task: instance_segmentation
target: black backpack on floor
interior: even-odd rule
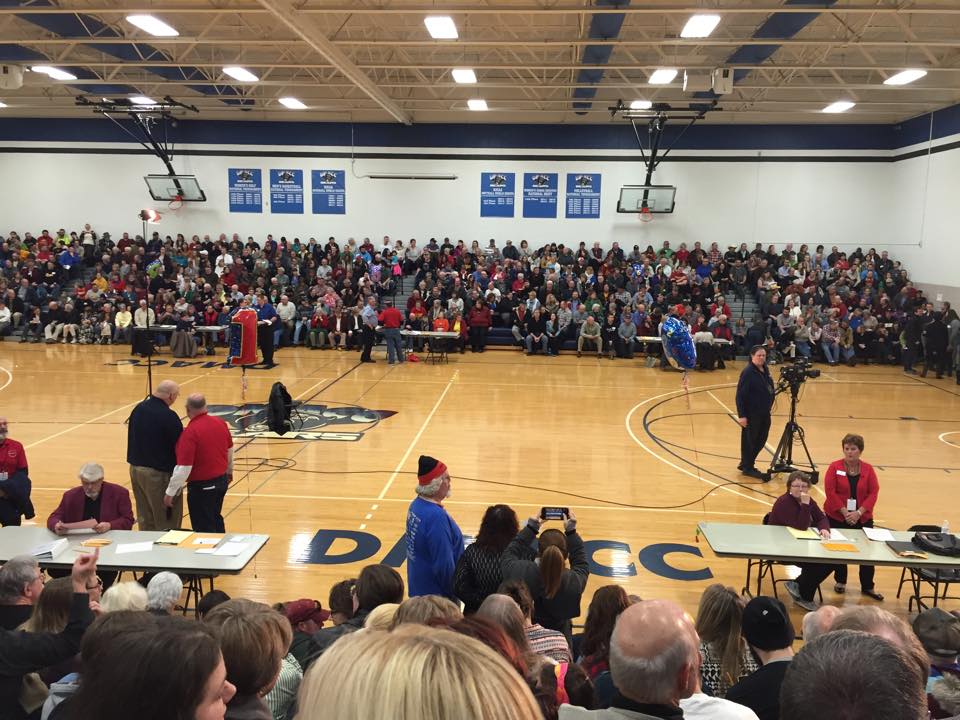
[[[291,418],[293,403],[291,396],[281,382],[275,382],[272,386],[268,401],[266,421],[269,430],[281,435],[293,429]]]

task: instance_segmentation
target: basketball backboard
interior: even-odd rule
[[[634,186],[625,186],[621,188],[617,209],[617,213],[639,213],[646,209],[655,214],[670,213],[674,210],[676,186],[654,185],[647,186],[638,185]]]
[[[201,202],[206,201],[206,197],[195,176],[189,175],[149,175],[144,177],[152,198],[157,201],[165,201],[170,202],[178,200],[185,202]]]

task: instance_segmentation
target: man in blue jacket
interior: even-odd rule
[[[738,422],[741,426],[741,460],[738,468],[743,474],[766,481],[770,478],[755,467],[756,458],[766,443],[769,433],[771,421],[771,411],[774,395],[774,384],[766,364],[766,351],[762,345],[756,345],[751,348],[749,362],[740,375],[736,393],[736,403]]]
[[[408,589],[409,597],[424,595],[441,595],[457,602],[453,589],[453,579],[455,566],[464,549],[463,536],[457,524],[441,504],[444,499],[450,496],[450,477],[445,465],[434,458],[422,455],[419,459],[417,497],[409,506],[406,530]]]

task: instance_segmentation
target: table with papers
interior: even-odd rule
[[[903,567],[912,570],[960,569],[960,557],[949,557],[928,553],[926,558],[900,555],[888,543],[908,545],[914,533],[908,531],[893,531],[881,528],[855,529],[851,528],[831,529],[831,539],[823,542],[815,532],[799,531],[785,526],[705,522],[699,524],[699,531],[706,539],[714,553],[720,558],[742,558],[748,560],[747,574],[744,591],[750,590],[752,568],[758,561],[788,564],[808,562],[831,564],[848,564]],[[912,583],[915,601],[920,601],[920,585],[915,576]],[[757,594],[760,594],[760,577],[757,582]]]
[[[18,555],[34,555],[43,568],[70,569],[78,552],[92,552],[99,548],[98,569],[150,573],[170,571],[180,576],[188,590],[187,603],[194,594],[203,593],[202,580],[207,579],[210,590],[217,575],[239,575],[269,540],[269,535],[245,533],[216,534],[187,531],[111,531],[101,534],[73,534],[60,537],[43,526],[10,526],[0,528],[0,564]],[[110,543],[95,548],[106,540]]]

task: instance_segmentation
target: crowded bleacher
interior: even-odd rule
[[[0,336],[25,342],[96,344],[132,343],[135,328],[156,325],[172,327],[193,341],[173,348],[181,357],[228,342],[229,319],[245,297],[254,308],[270,304],[278,313],[274,345],[345,351],[361,346],[361,311],[369,297],[399,306],[404,330],[455,332],[454,350],[484,352],[489,345],[554,356],[565,350],[607,358],[660,357],[659,324],[670,312],[684,318],[701,351],[699,369],[711,369],[757,345],[766,345],[771,362],[800,357],[830,364],[901,364],[906,372],[933,371],[938,377],[956,370],[960,319],[947,302],[937,309],[910,280],[906,269],[886,251],[793,246],[702,248],[701,244],[624,249],[583,242],[576,248],[553,243],[534,249],[527,243],[436,240],[328,240],[211,236],[115,236],[87,225],[78,231],[10,232],[0,251],[3,273],[0,283]],[[406,335],[407,350],[420,351],[425,339]],[[193,332],[198,326],[228,328],[220,332]]]

